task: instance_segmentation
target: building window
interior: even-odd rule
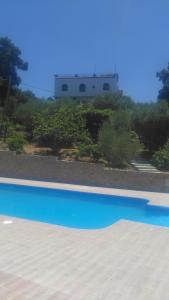
[[[103,90],[105,91],[109,91],[110,90],[110,86],[109,83],[104,83],[103,86]]]
[[[67,84],[63,84],[62,87],[62,91],[68,91],[68,85]]]
[[[79,89],[80,92],[85,92],[86,90],[86,85],[84,84],[80,84]]]

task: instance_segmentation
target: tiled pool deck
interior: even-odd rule
[[[53,225],[4,216],[0,216],[0,300],[120,300],[169,300],[169,228],[153,226],[139,223],[124,221],[123,220],[105,229],[99,230],[83,230],[71,229]],[[112,189],[97,188],[59,184],[0,178],[0,182],[13,183],[27,185],[32,185],[55,188],[69,189],[94,192],[124,196],[145,198],[150,200],[152,204],[169,206],[169,195],[165,194]],[[12,224],[3,224],[4,220],[13,220]]]

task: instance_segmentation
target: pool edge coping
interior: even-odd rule
[[[163,193],[144,191],[133,190],[123,189],[112,188],[100,187],[81,185],[62,183],[43,181],[20,179],[1,177],[0,178],[0,183],[5,184],[10,184],[26,186],[45,188],[65,190],[82,192],[100,194],[106,195],[119,196],[135,198],[147,200],[149,201],[148,205],[153,205],[158,206],[169,207],[169,194],[167,193]]]

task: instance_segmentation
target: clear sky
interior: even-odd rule
[[[29,87],[39,96],[45,96],[53,95],[54,85],[54,74],[73,73],[113,72],[116,68],[120,77],[119,87],[124,90],[124,93],[130,95],[135,101],[152,101],[156,99],[160,85],[156,76],[156,72],[167,66],[169,59],[169,0],[51,0],[0,0],[0,36],[8,36],[22,51],[22,56],[29,64],[29,70],[22,73],[23,85],[23,89],[28,89],[28,85],[36,87],[36,89]]]

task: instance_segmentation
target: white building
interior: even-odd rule
[[[114,73],[116,74],[103,74],[97,75],[99,74],[87,75],[77,75],[77,74],[73,76],[71,75],[55,75],[55,97],[57,98],[68,97],[94,97],[98,95],[103,95],[109,93],[114,93],[118,91],[119,91],[118,84],[118,74]]]

